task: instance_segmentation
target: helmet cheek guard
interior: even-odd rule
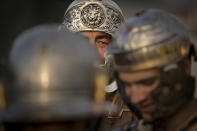
[[[125,91],[125,87],[124,83],[120,80],[117,72],[116,71],[115,76],[117,83],[119,92],[122,98],[125,103],[134,114],[140,119],[142,118],[140,111],[137,109],[138,108],[134,106],[130,101],[130,100],[126,95]]]
[[[172,115],[173,113],[179,109],[190,100],[193,98],[193,94],[195,87],[195,78],[186,74],[184,67],[185,67],[183,60],[182,62],[178,63],[178,65],[177,69],[172,69],[168,71],[164,71],[164,68],[160,69],[160,83],[157,88],[152,91],[151,95],[157,105],[157,111],[153,113],[153,116],[158,118],[159,117],[163,117],[165,113],[165,117]]]

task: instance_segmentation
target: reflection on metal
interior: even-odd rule
[[[95,79],[95,85],[94,98],[95,102],[100,103],[104,102],[106,97],[105,94],[105,88],[108,84],[109,83],[109,79],[107,75],[106,74],[102,72],[98,72]]]
[[[182,90],[182,86],[181,83],[177,83],[174,88],[176,88],[174,89],[178,92]]]
[[[107,118],[114,118],[112,119],[116,118],[120,119],[122,116],[123,112],[131,112],[129,108],[125,105],[119,93],[120,92],[116,92],[114,96],[112,101],[112,105],[118,105],[118,109],[116,111],[108,112]]]
[[[176,59],[180,59],[185,57],[189,54],[189,50],[190,46],[189,40],[183,39],[177,43],[173,43],[157,45],[157,46],[154,45],[149,47],[145,47],[139,50],[137,50],[133,52],[127,53],[120,55],[121,54],[114,55],[115,62],[116,62],[114,67],[119,70],[125,71],[132,70],[136,70],[134,71],[151,68],[156,66],[160,66],[172,61]]]
[[[45,66],[47,65],[43,65],[41,69],[40,75],[40,79],[42,87],[44,88],[48,88],[50,83],[49,71],[47,67]]]
[[[150,29],[154,28],[154,24],[152,25],[145,25],[140,27],[136,27],[131,30],[131,33],[137,33],[141,31],[142,32],[150,30]]]

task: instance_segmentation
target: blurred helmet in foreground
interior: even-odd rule
[[[63,23],[61,27],[64,28],[66,27],[68,29],[75,32],[86,31],[99,31],[107,33],[111,35],[116,31],[123,22],[124,20],[123,15],[121,10],[117,4],[111,0],[75,0],[68,8],[66,12],[65,11],[64,19]]]
[[[97,57],[94,50],[89,46],[88,41],[84,38],[66,31],[60,32],[56,26],[39,26],[25,32],[18,37],[14,43],[9,59],[11,71],[14,75],[9,80],[5,90],[5,100],[6,106],[3,112],[1,112],[1,120],[4,122],[55,122],[98,115],[112,108],[104,103],[96,103],[93,97],[95,82],[98,82],[97,79],[93,64]]]
[[[115,44],[108,48],[108,53],[113,54],[114,58],[114,69],[122,71],[135,71],[147,69],[155,67],[160,67],[171,63],[176,62],[188,56],[190,52],[191,42],[190,42],[188,33],[185,28],[183,24],[181,24],[177,18],[166,12],[159,10],[151,9],[140,13],[136,16],[127,21],[126,25],[120,29],[117,33],[115,37]]]

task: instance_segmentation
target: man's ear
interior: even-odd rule
[[[191,74],[191,60],[187,58],[183,61],[185,62],[185,66],[186,74],[189,75]]]

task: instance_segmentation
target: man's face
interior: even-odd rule
[[[151,97],[151,92],[159,85],[160,79],[160,75],[159,70],[155,69],[150,69],[148,70],[130,73],[120,73],[119,76],[120,80],[124,83],[125,87],[125,92],[131,103],[135,105],[141,112],[144,119],[145,120],[149,121],[153,120],[152,115],[151,115],[156,109],[156,105],[154,101]]]
[[[104,62],[105,58],[104,56],[105,50],[107,46],[108,45],[112,43],[112,36],[108,34],[103,32],[93,31],[83,31],[85,32],[81,32],[81,34],[89,38],[91,44],[95,46],[96,47],[101,58],[102,62]]]

